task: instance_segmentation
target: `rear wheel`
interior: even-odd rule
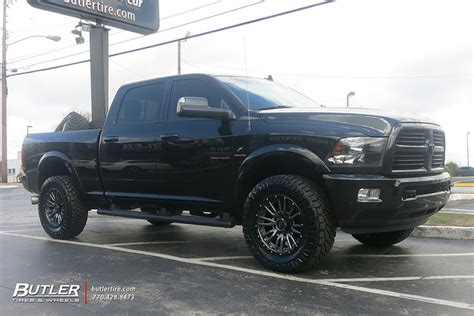
[[[377,233],[357,234],[351,235],[357,240],[365,245],[381,247],[385,247],[393,245],[403,241],[413,232],[414,228],[398,231]]]
[[[242,222],[245,239],[250,251],[257,261],[269,269],[280,272],[293,273],[303,271],[312,267],[325,255],[329,252],[334,242],[335,232],[335,221],[330,212],[329,204],[324,191],[310,181],[300,176],[279,175],[267,178],[256,185],[247,197],[244,207]]]
[[[70,239],[80,234],[83,230],[86,224],[88,216],[88,209],[85,204],[78,188],[71,177],[67,176],[55,176],[47,179],[42,186],[39,201],[38,210],[41,223],[46,233],[53,238],[58,239]]]

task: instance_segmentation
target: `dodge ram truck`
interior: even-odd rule
[[[450,192],[450,177],[444,170],[445,136],[441,127],[428,119],[412,117],[373,109],[325,108],[298,92],[270,80],[243,77],[190,74],[156,79],[125,85],[118,90],[102,128],[88,127],[73,115],[62,122],[56,132],[27,135],[22,146],[23,186],[33,193],[32,203],[37,203],[41,223],[46,233],[53,238],[68,239],[80,235],[86,224],[89,210],[96,209],[98,214],[144,219],[154,225],[166,225],[174,222],[222,227],[242,225],[244,237],[251,253],[260,264],[275,271],[291,273],[309,269],[331,250],[338,227],[365,245],[386,247],[402,241],[418,226],[446,205]]]

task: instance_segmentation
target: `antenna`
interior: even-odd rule
[[[247,59],[247,55],[246,42],[245,38],[243,38],[244,54],[244,59],[246,86],[247,110],[248,128],[248,132],[252,131],[251,130],[250,110],[250,99],[249,92],[248,88],[249,88],[248,76]]]

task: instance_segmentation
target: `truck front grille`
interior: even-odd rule
[[[445,149],[445,136],[442,130],[434,128],[411,127],[407,127],[401,129],[396,137],[394,155],[392,165],[392,172],[396,173],[407,172],[441,171],[444,165]]]
[[[416,170],[424,168],[425,159],[423,153],[410,153],[396,152],[394,158],[393,170]]]

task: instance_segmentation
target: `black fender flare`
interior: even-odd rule
[[[255,173],[255,166],[257,165],[267,158],[282,156],[288,157],[312,169],[308,170],[308,176],[312,171],[316,174],[323,174],[332,173],[328,167],[318,155],[304,147],[292,144],[273,144],[259,148],[248,155],[242,163],[239,168],[235,185],[234,197],[238,200],[244,183],[247,178]]]
[[[37,184],[39,193],[41,190],[41,182],[43,178],[42,173],[46,172],[45,167],[50,163],[59,164],[64,166],[68,172],[71,177],[76,181],[82,194],[84,193],[80,179],[78,174],[71,160],[64,154],[58,151],[53,151],[43,154],[38,163],[37,171],[38,175],[37,179],[38,183]]]

